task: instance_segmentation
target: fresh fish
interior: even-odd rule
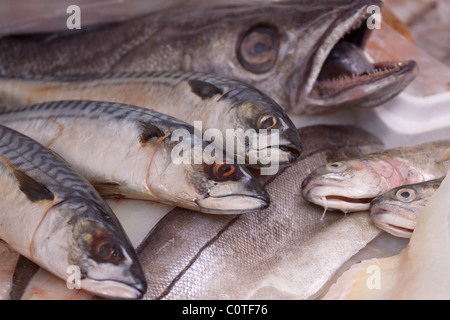
[[[381,259],[368,259],[355,264],[341,276],[325,295],[323,299],[344,299],[417,300],[446,300],[450,299],[450,275],[448,266],[450,254],[450,232],[448,222],[450,218],[450,177],[448,173],[440,187],[430,199],[419,218],[413,234],[406,248],[397,255]]]
[[[228,129],[239,130],[243,133],[253,129],[257,138],[261,129],[265,130],[278,129],[278,140],[275,145],[270,145],[262,151],[257,149],[255,154],[245,143],[245,138],[237,139],[240,146],[234,149],[245,148],[245,158],[239,159],[240,163],[252,164],[260,166],[269,162],[267,158],[275,151],[279,154],[277,161],[282,165],[290,164],[296,160],[301,152],[302,146],[300,137],[294,125],[282,108],[269,97],[253,87],[240,82],[213,75],[177,72],[158,72],[119,73],[113,74],[55,77],[37,77],[32,79],[8,78],[0,79],[0,96],[6,106],[15,107],[56,100],[98,100],[130,104],[147,108],[170,115],[193,125],[195,121],[201,121],[202,130],[216,129],[221,131],[224,138]],[[275,143],[272,139],[268,143]],[[234,152],[239,156],[239,152]]]
[[[207,149],[210,145],[203,141],[194,128],[186,123],[169,116],[151,110],[123,104],[91,101],[72,101],[68,100],[39,104],[14,110],[1,110],[0,118],[1,123],[33,138],[58,153],[86,178],[105,196],[110,196],[159,201],[165,203],[210,213],[241,213],[266,208],[269,204],[269,197],[258,181],[241,165],[225,162],[218,162]],[[222,149],[216,149],[219,154]]]
[[[450,159],[448,151],[450,147],[450,140],[441,140],[413,146],[394,148],[362,157],[341,162],[332,162],[318,168],[314,171],[302,182],[302,193],[305,198],[314,203],[329,209],[335,209],[347,212],[368,210],[371,201],[376,197],[394,188],[402,185],[418,183],[425,181],[439,178],[445,175],[450,166]]]
[[[443,178],[426,181],[421,183],[402,186],[393,189],[373,200],[370,205],[370,216],[375,225],[392,234],[399,237],[410,238],[414,230],[418,218],[429,199],[436,191],[442,182]]]
[[[139,298],[145,293],[147,286],[146,281],[135,251],[116,217],[109,207],[88,182],[72,170],[69,165],[53,153],[31,139],[11,129],[0,126],[0,173],[2,184],[0,200],[0,238],[16,251],[64,280],[69,280],[69,267],[73,266],[79,270],[81,288],[102,296],[120,298]]]
[[[372,224],[367,214],[356,214],[345,217],[339,213],[328,213],[321,219],[322,209],[301,198],[299,193],[301,180],[292,177],[306,177],[308,171],[321,163],[358,156],[366,152],[381,150],[383,145],[377,138],[361,129],[351,126],[318,125],[299,129],[305,145],[305,150],[298,162],[286,168],[276,176],[261,176],[265,187],[271,196],[271,206],[265,211],[236,216],[224,215],[204,215],[179,208],[175,209],[160,220],[138,252],[140,260],[146,272],[149,287],[143,299],[310,299],[316,296],[323,286],[341,265],[361,249],[381,231]]]
[[[374,107],[390,99],[404,89],[414,78],[417,72],[417,64],[413,61],[401,61],[369,63],[362,53],[370,33],[366,21],[370,15],[367,7],[374,5],[381,7],[383,2],[376,0],[353,0],[315,1],[297,0],[284,2],[224,4],[214,4],[161,11],[122,23],[81,31],[30,37],[6,37],[0,41],[0,74],[10,76],[39,75],[59,75],[116,72],[121,71],[148,71],[165,70],[192,71],[217,74],[249,83],[269,95],[287,111],[296,114],[313,114],[338,108],[353,106],[364,108]]]

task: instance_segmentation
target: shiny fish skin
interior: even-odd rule
[[[0,99],[8,107],[12,108],[50,101],[63,100],[99,100],[134,105],[154,110],[175,117],[194,126],[194,121],[202,121],[202,130],[211,129],[219,129],[225,138],[227,129],[254,130],[258,133],[260,129],[279,129],[279,146],[273,146],[280,152],[279,165],[285,165],[294,162],[300,154],[302,149],[301,140],[293,123],[281,107],[269,97],[253,87],[242,82],[211,75],[188,72],[133,72],[54,77],[14,78],[0,78]],[[249,164],[249,151],[247,147],[245,163]],[[260,157],[268,152],[259,152]],[[257,162],[261,167],[261,161]]]
[[[440,178],[415,184],[401,186],[393,189],[373,200],[370,205],[370,216],[375,225],[387,232],[399,237],[410,238],[413,232],[418,219],[423,209],[432,195],[434,194],[441,184],[444,178]]]
[[[440,140],[412,146],[394,148],[362,157],[341,162],[329,163],[316,169],[302,182],[302,195],[310,201],[326,208],[340,210],[345,212],[364,211],[369,209],[370,203],[374,198],[398,186],[416,183],[439,178],[445,175],[450,167],[450,160],[447,153],[450,148],[450,140]]]
[[[150,110],[134,106],[115,103],[92,101],[57,101],[11,110],[0,111],[0,123],[12,128],[35,139],[56,152],[66,160],[105,196],[126,197],[136,199],[153,200],[210,213],[241,213],[266,208],[269,204],[269,197],[261,186],[242,165],[216,163],[208,164],[203,151],[207,144],[196,136],[194,128],[186,123],[172,117]],[[171,141],[171,135],[177,129],[181,129],[189,135],[191,156],[189,163],[176,164],[172,159],[172,151],[180,144],[179,140]],[[194,158],[201,151],[203,156],[201,164],[195,164]],[[200,148],[194,146],[197,137],[200,141]]]
[[[73,171],[67,163],[35,141],[11,129],[0,126],[0,179],[2,185],[0,199],[0,238],[16,251],[64,280],[68,278],[67,268],[72,265],[78,266],[82,276],[81,288],[102,296],[118,298],[140,298],[146,290],[147,284],[135,252],[119,222],[107,204],[86,180]]]
[[[28,37],[7,37],[0,40],[0,74],[7,76],[85,74],[130,71],[153,71],[157,70],[190,71],[216,74],[243,81],[258,88],[276,101],[288,112],[296,114],[313,114],[338,108],[353,107],[373,107],[389,100],[403,90],[414,78],[417,72],[417,64],[412,61],[382,63],[370,69],[377,71],[360,74],[342,79],[328,79],[317,81],[328,55],[340,40],[357,44],[358,50],[363,50],[369,33],[363,22],[369,5],[383,5],[379,0],[327,1],[315,1],[297,0],[282,2],[223,4],[214,4],[162,11],[122,23],[74,32]],[[343,40],[343,36],[359,25],[361,29],[350,33],[351,39]],[[366,36],[362,37],[359,30],[363,30]]]

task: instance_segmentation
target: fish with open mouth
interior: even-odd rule
[[[125,22],[73,32],[69,30],[58,34],[23,37],[6,37],[0,40],[0,74],[8,76],[41,75],[59,75],[135,71],[155,71],[159,70],[192,71],[217,74],[242,81],[254,86],[270,96],[290,114],[313,114],[338,108],[351,107],[370,108],[384,103],[399,93],[414,79],[417,72],[417,64],[413,61],[401,61],[369,62],[363,51],[372,30],[367,27],[368,9],[371,5],[382,6],[382,2],[377,0],[298,1],[279,2],[201,5],[157,12]]]
[[[349,212],[369,210],[371,200],[396,187],[404,185],[418,183],[439,178],[445,176],[450,167],[450,159],[448,150],[450,149],[450,140],[439,140],[412,146],[394,148],[377,153],[373,153],[363,157],[340,162],[332,162],[318,168],[309,175],[302,183],[302,195],[311,202],[329,209],[334,209]]]
[[[397,187],[378,197],[373,200],[370,205],[370,216],[375,225],[389,233],[399,237],[410,238],[413,232],[419,216],[431,197],[440,186],[444,178],[430,180],[425,182]]]
[[[64,280],[69,279],[68,267],[73,266],[79,270],[81,288],[102,296],[117,298],[140,298],[146,292],[147,284],[135,251],[114,213],[86,179],[77,174],[65,161],[32,139],[6,127],[0,126],[0,173],[2,184],[0,202],[0,237],[8,246]]]
[[[235,150],[245,149],[245,156],[235,151],[236,156],[241,156],[240,162],[254,166],[267,165],[269,155],[276,151],[279,155],[273,158],[281,165],[287,165],[293,163],[301,153],[302,145],[300,137],[294,125],[283,109],[269,97],[253,87],[241,82],[213,75],[185,72],[135,72],[54,77],[36,77],[31,79],[9,78],[0,78],[0,95],[3,105],[10,107],[19,107],[49,101],[78,99],[76,100],[97,100],[129,104],[151,109],[167,114],[194,125],[196,121],[201,121],[203,130],[212,129],[220,130],[225,138],[227,129],[232,129],[236,132],[242,132],[242,137],[238,135]],[[260,131],[267,133],[274,129],[278,130],[278,141],[270,140],[271,145],[267,146],[265,152],[256,149],[253,153],[245,142],[245,135],[254,132],[257,143]]]
[[[38,104],[22,108],[0,111],[0,123],[31,137],[59,154],[95,186],[98,191],[104,196],[151,200],[208,213],[241,213],[266,208],[270,201],[269,195],[244,166],[226,160],[219,162],[206,150],[210,145],[198,135],[194,127],[177,119],[155,111],[125,104],[98,101],[68,100]],[[218,154],[222,149],[216,149]]]

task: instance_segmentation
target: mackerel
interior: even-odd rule
[[[207,152],[209,145],[199,135],[193,127],[182,121],[155,111],[124,104],[96,101],[70,100],[44,103],[18,109],[0,111],[0,123],[1,123],[33,138],[56,152],[65,159],[97,188],[102,195],[107,196],[160,201],[160,202],[209,213],[241,213],[266,208],[269,204],[269,197],[258,181],[241,165],[217,160],[216,156],[222,151],[216,148],[217,154]]]

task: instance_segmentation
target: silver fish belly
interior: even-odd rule
[[[439,178],[415,184],[406,185],[395,188],[376,198],[370,203],[370,216],[375,225],[387,232],[399,237],[410,238],[413,232],[418,219],[423,209],[432,195],[434,194],[441,184],[444,178]]]
[[[146,280],[134,249],[113,212],[91,185],[83,178],[72,170],[67,163],[35,141],[11,129],[0,126],[0,178],[2,183],[0,202],[0,238],[16,251],[64,280],[69,278],[68,268],[72,267],[79,272],[79,285],[84,289],[101,296],[120,298],[140,298],[146,290]]]
[[[262,166],[268,153],[278,152],[279,156],[274,159],[281,165],[292,164],[301,153],[302,146],[300,137],[293,123],[283,109],[272,99],[257,89],[242,82],[213,75],[188,72],[157,72],[133,72],[52,77],[16,78],[0,78],[0,99],[5,106],[12,108],[50,101],[63,100],[97,100],[129,104],[151,109],[177,118],[193,125],[198,120],[203,130],[213,129],[220,130],[225,138],[227,130],[240,130],[244,133],[254,132],[258,140],[259,133],[276,129],[278,134],[278,142],[269,145],[263,150],[258,150],[257,146],[254,154],[245,143],[245,138],[238,138],[235,150],[244,147],[246,152],[242,155],[239,161],[255,166]],[[257,158],[249,159],[255,154]]]
[[[359,158],[338,162],[329,163],[316,169],[302,183],[302,194],[310,201],[324,207],[348,212],[368,210],[371,202],[374,198],[396,187],[407,184],[411,184],[439,178],[445,175],[450,168],[450,159],[447,154],[450,147],[450,140],[439,140],[412,146],[395,148],[372,154]]]
[[[370,34],[366,21],[370,15],[366,12],[370,5],[382,6],[382,2],[377,0],[329,1],[297,1],[214,4],[156,12],[147,16],[122,23],[95,29],[86,29],[85,32],[54,34],[38,37],[5,38],[0,41],[0,74],[5,75],[53,75],[126,71],[178,70],[212,73],[247,82],[269,95],[287,111],[296,114],[311,114],[349,106],[372,107],[382,104],[401,92],[415,77],[418,65],[413,61],[396,61],[371,64],[365,57],[363,51]],[[344,60],[352,61],[345,65]]]
[[[175,118],[150,110],[134,106],[116,103],[89,101],[59,101],[40,104],[15,110],[0,111],[0,123],[12,128],[37,140],[44,145],[58,153],[86,178],[105,196],[125,197],[137,199],[152,200],[209,213],[241,213],[266,208],[269,204],[269,197],[258,181],[242,165],[225,162],[226,154],[222,162],[215,162],[216,159],[204,150],[210,145],[200,138],[192,126]],[[217,149],[217,155],[224,151]]]

